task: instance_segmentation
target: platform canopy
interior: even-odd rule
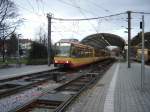
[[[81,41],[81,43],[89,45],[95,47],[93,48],[101,49],[105,48],[109,46],[117,46],[122,49],[124,48],[125,44],[125,40],[119,36],[113,34],[107,33],[96,33],[98,34],[93,34],[86,37]]]
[[[142,40],[141,33],[139,33],[134,37],[133,38],[131,41],[131,45],[134,47],[139,47],[140,48],[142,44]],[[150,32],[146,32],[145,34],[144,32],[145,42],[145,48],[150,48]]]

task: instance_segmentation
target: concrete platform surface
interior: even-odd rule
[[[22,75],[24,75],[37,72],[44,71],[48,70],[55,69],[54,65],[49,66],[45,65],[28,65],[26,66],[16,67],[8,68],[0,69],[0,80],[3,79],[4,79],[17,76]]]
[[[150,112],[150,66],[146,66],[145,69],[145,79],[144,88],[145,89],[141,90],[141,64],[137,63],[132,63],[130,69],[127,68],[127,63],[115,63],[106,73],[96,85],[91,89],[90,89],[82,94],[80,98],[66,111],[69,112]]]

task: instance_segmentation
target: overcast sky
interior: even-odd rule
[[[18,33],[22,33],[22,38],[28,38],[35,39],[35,36],[39,29],[39,27],[42,27],[47,33],[47,21],[46,14],[50,12],[51,13],[52,13],[54,17],[65,18],[87,18],[94,17],[105,16],[118,13],[125,12],[128,10],[135,11],[150,12],[150,0],[14,0],[18,8],[19,13],[21,17],[25,19],[24,23],[19,27],[17,31]],[[118,16],[109,18],[108,18],[97,20],[88,21],[66,22],[52,20],[52,41],[55,42],[61,39],[62,38],[75,38],[80,40],[89,35],[95,33],[99,32],[102,33],[112,33],[120,36],[127,40],[127,34],[123,32],[126,31],[127,23],[127,14],[126,14]],[[139,23],[141,20],[141,15],[139,14],[133,14],[132,17],[132,36],[134,36],[140,31],[139,27]],[[150,31],[150,15],[146,15],[145,18],[145,31]]]

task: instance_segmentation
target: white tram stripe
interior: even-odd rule
[[[114,112],[114,95],[116,83],[117,78],[119,69],[119,65],[118,63],[114,73],[113,77],[108,89],[105,101],[104,106],[104,111],[102,112]]]

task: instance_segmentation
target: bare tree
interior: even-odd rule
[[[17,19],[18,15],[17,12],[17,8],[13,1],[9,0],[0,0],[0,37],[2,41],[2,44],[1,42],[3,49],[2,47],[3,61],[4,63],[5,59],[5,51],[6,53],[5,46],[5,42],[6,38],[10,36],[15,30],[17,26],[18,26],[21,21],[20,19]]]
[[[15,3],[10,0],[0,0],[0,29],[3,30],[10,29],[10,24],[7,23],[12,19],[17,17],[15,16],[18,16],[16,12],[17,10],[15,9],[17,9],[15,4],[13,4]]]
[[[42,45],[47,46],[47,33],[46,32],[42,26],[40,26],[39,29],[36,34],[36,41],[39,43],[44,44]]]

